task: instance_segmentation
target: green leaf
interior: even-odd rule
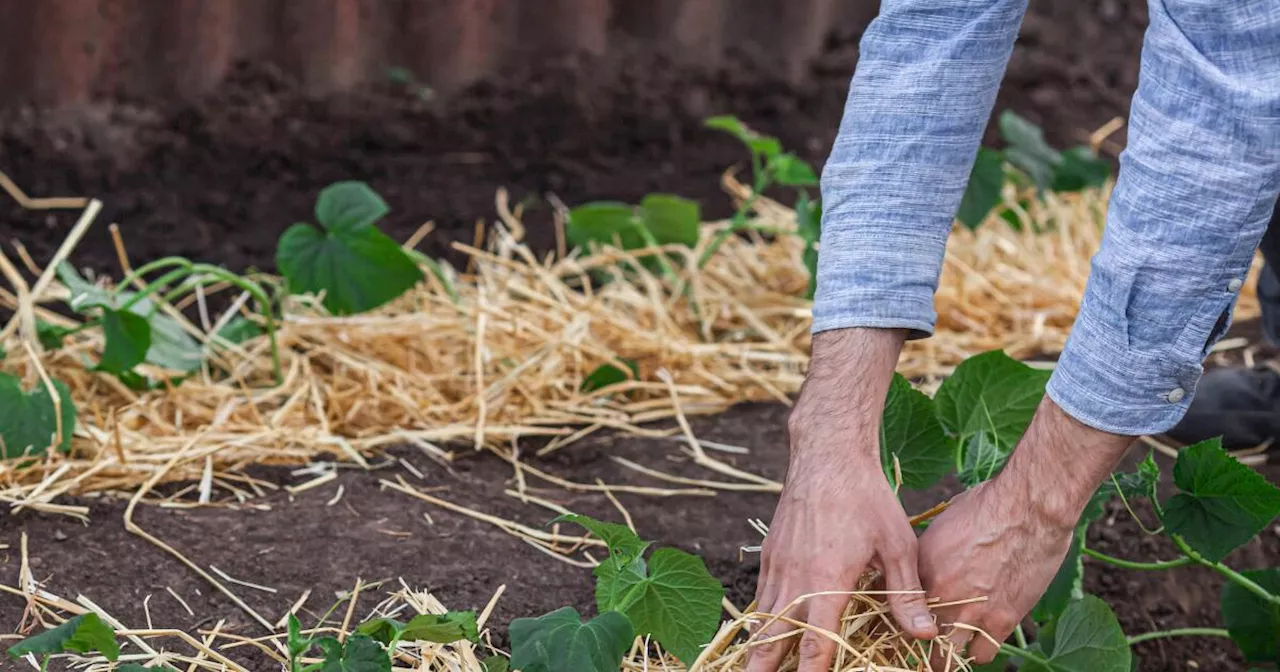
[[[592,534],[607,544],[611,556],[623,556],[629,558],[636,558],[642,555],[651,543],[642,540],[628,527],[624,525],[600,521],[587,516],[576,514],[564,514],[553,519],[551,523],[565,522],[575,524],[585,528]]]
[[[1221,609],[1227,630],[1248,662],[1268,662],[1280,665],[1280,604],[1263,600],[1260,596],[1232,581],[1226,581],[1221,598]],[[1280,567],[1259,570],[1240,572],[1248,579],[1274,595],[1280,595]]]
[[[649,194],[640,203],[640,215],[643,223],[659,244],[679,243],[693,248],[698,243],[701,218],[699,205],[695,201],[668,194]]]
[[[1041,661],[1030,659],[1024,663],[1023,672],[1131,672],[1131,654],[1127,639],[1111,609],[1100,599],[1091,595],[1087,595],[1069,604],[1055,622],[1052,639],[1043,651],[1045,659]]]
[[[622,362],[628,368],[629,372],[607,363],[599,366],[585,377],[580,387],[581,391],[588,392],[631,380],[638,380],[639,376],[638,367],[635,361],[623,358]]]
[[[1045,624],[1057,619],[1070,604],[1083,598],[1083,577],[1084,571],[1082,555],[1087,527],[1087,521],[1076,528],[1067,554],[1047,589],[1031,612],[1032,619],[1038,624]]]
[[[673,548],[662,548],[654,552],[648,560],[648,576],[643,574],[644,566],[631,562],[621,571],[614,573],[609,569],[598,572],[597,602],[601,611],[616,610],[625,614],[639,635],[651,635],[664,648],[689,666],[718,630],[724,593],[723,585],[708,572],[701,558]],[[603,595],[610,596],[610,604],[600,604],[603,586]],[[596,568],[614,568],[613,563],[603,563]]]
[[[378,642],[367,636],[357,634],[348,638],[345,644],[331,637],[319,639],[316,643],[324,653],[324,659],[319,672],[391,672],[391,662],[387,653]]]
[[[58,350],[63,346],[63,342],[67,335],[71,334],[71,329],[53,325],[37,319],[37,337],[42,347],[46,350]]]
[[[913,388],[907,378],[895,373],[888,392],[881,425],[880,448],[883,468],[892,485],[894,481],[894,457],[896,456],[901,473],[903,487],[918,489],[928,488],[948,473],[954,465],[953,448],[936,416],[933,401],[925,394]]]
[[[448,612],[442,615],[430,614],[419,614],[409,621],[401,634],[401,639],[405,641],[425,641],[443,644],[448,644],[463,640],[475,643],[479,641],[478,626],[475,612],[470,611]]]
[[[1181,536],[1188,545],[1212,562],[1219,561],[1231,551],[1255,536],[1280,513],[1280,491],[1257,472],[1229,456],[1222,448],[1220,439],[1214,438],[1182,449],[1174,466],[1174,480],[1180,491],[1165,503],[1163,522],[1170,533]]]
[[[149,299],[144,298],[139,300],[128,309],[130,313],[146,318],[151,327],[151,341],[144,361],[155,366],[184,373],[198,369],[204,357],[202,347],[176,320],[158,312],[156,305]],[[84,313],[91,308],[100,308],[104,310],[117,310],[136,296],[136,292],[122,291],[110,292],[84,280],[69,263],[64,262],[56,269],[60,280],[71,292],[67,303],[75,312]],[[47,336],[50,340],[57,338],[60,346],[61,337],[57,331],[51,331]]]
[[[992,662],[984,665],[971,664],[970,668],[970,672],[1006,672],[1012,659],[1006,654],[1000,652]]]
[[[30,393],[23,391],[20,378],[0,372],[0,453],[0,457],[7,459],[31,455],[42,455],[54,442],[58,427],[59,410],[50,396],[48,389],[43,383],[35,385]],[[69,450],[75,426],[76,410],[67,387],[60,381],[55,380],[51,382],[57,393],[62,423],[62,441],[55,446],[62,451]]]
[[[802,261],[808,273],[809,283],[806,292],[805,299],[813,300],[816,290],[817,279],[818,251],[817,244],[820,239],[820,235],[822,211],[821,202],[817,200],[811,200],[803,190],[798,199],[795,209],[797,220],[797,233],[804,242],[805,246],[802,256]]]
[[[101,359],[95,370],[115,374],[119,374],[132,369],[137,365],[143,362],[151,344],[151,327],[146,319],[136,314],[104,308],[102,326],[105,342]]]
[[[970,230],[975,229],[985,220],[987,216],[1001,201],[1004,182],[1004,158],[1000,152],[985,148],[980,148],[975,161],[963,196],[957,212],[957,219]]]
[[[324,292],[323,304],[332,314],[343,315],[365,312],[383,305],[400,296],[424,279],[423,272],[396,242],[372,226],[350,231],[341,230],[325,233],[307,224],[295,224],[282,235],[277,248],[277,264],[293,294]]]
[[[989,432],[1002,450],[1011,450],[1025,431],[1043,395],[1050,372],[1036,369],[1015,360],[998,350],[971,357],[960,364],[952,375],[943,382],[934,398],[940,420],[946,432],[964,442],[980,432]]]
[[[572,246],[585,248],[592,242],[608,245],[615,245],[615,236],[622,249],[635,249],[645,246],[643,238],[636,229],[634,223],[636,216],[633,207],[624,203],[610,202],[594,202],[578,206],[570,210],[566,227],[566,238]]]
[[[514,619],[509,628],[512,649],[511,666],[523,672],[615,672],[620,668],[622,658],[630,648],[635,637],[634,629],[626,616],[616,612],[605,612],[584,625],[578,612],[571,607],[566,607],[537,618]]]
[[[1114,474],[1100,486],[1100,490],[1111,495],[1122,494],[1127,501],[1145,497],[1153,497],[1160,478],[1160,469],[1154,460],[1153,453],[1149,452],[1144,460],[1140,462],[1135,472],[1131,473],[1118,472]]]
[[[770,158],[781,153],[781,145],[777,139],[762,135],[748,128],[738,119],[730,115],[724,115],[708,118],[703,124],[709,128],[726,132],[737,138],[754,153]]]
[[[766,165],[774,180],[780,185],[796,187],[816,186],[820,183],[818,176],[809,164],[790,152],[770,156]]]
[[[315,207],[315,215],[319,224],[331,233],[353,233],[371,226],[390,211],[384,200],[365,183],[356,181],[347,181],[332,184],[321,191]]]
[[[1049,146],[1045,140],[1042,129],[1010,110],[1006,110],[1001,114],[998,124],[1002,135],[1008,145],[1004,156],[1011,164],[1025,172],[1040,189],[1048,188],[1053,181],[1056,167],[1064,161],[1061,153]]]
[[[1079,146],[1061,153],[1062,162],[1054,169],[1051,188],[1057,192],[1069,192],[1092,188],[1101,187],[1111,175],[1111,167],[1109,163],[1097,157],[1089,147]]]
[[[999,473],[1012,453],[1012,446],[1000,442],[993,432],[983,430],[976,433],[961,445],[960,467],[957,473],[958,480],[967,487],[972,487],[980,483],[991,479]]]
[[[36,654],[51,654],[74,652],[84,654],[99,653],[112,663],[118,658],[120,650],[115,638],[115,633],[96,613],[90,612],[72,618],[61,625],[25,639],[8,650],[9,655],[16,659],[31,653]]]
[[[287,648],[291,659],[295,660],[304,654],[311,648],[313,641],[311,638],[303,636],[301,632],[301,624],[295,614],[290,613],[288,618],[287,627]]]
[[[483,672],[509,672],[509,661],[504,657],[495,655],[488,657],[481,661],[481,665]]]

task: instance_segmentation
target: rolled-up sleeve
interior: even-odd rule
[[[1280,3],[1244,1],[1226,3],[1180,0],[1150,0],[1151,21],[1144,45],[1139,88],[1133,100],[1128,144],[1110,204],[1104,241],[1093,263],[1081,310],[1047,391],[1068,414],[1095,428],[1126,435],[1157,433],[1173,427],[1187,411],[1209,349],[1228,327],[1232,308],[1275,205],[1280,173]]]
[[[914,338],[932,333],[936,317],[933,301],[948,236],[1027,5],[1025,0],[883,0],[880,13],[864,35],[840,130],[822,175],[823,214],[813,332],[850,327],[906,328]]]

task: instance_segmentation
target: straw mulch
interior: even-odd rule
[[[0,463],[0,498],[16,510],[28,508],[83,516],[84,509],[54,503],[62,495],[134,490],[160,473],[159,481],[203,481],[203,500],[212,488],[243,499],[262,493],[260,484],[237,472],[248,463],[301,465],[324,452],[358,462],[390,444],[413,444],[443,463],[459,445],[490,448],[514,459],[508,448],[517,437],[552,437],[549,451],[603,428],[650,435],[671,433],[641,426],[677,413],[713,413],[737,402],[774,399],[786,403],[803,381],[812,305],[801,297],[807,281],[796,235],[732,237],[703,269],[693,268],[701,250],[669,249],[680,277],[667,280],[644,272],[631,282],[592,283],[590,273],[637,267],[632,254],[611,249],[538,258],[523,242],[523,224],[499,192],[498,222],[489,229],[485,249],[457,245],[470,255],[470,265],[446,284],[434,276],[403,297],[372,313],[349,317],[329,317],[313,298],[287,300],[279,331],[285,381],[274,383],[266,338],[227,348],[210,346],[210,366],[180,385],[153,392],[135,393],[110,376],[89,372],[84,361],[96,361],[102,342],[98,329],[78,333],[60,350],[45,353],[22,326],[37,318],[68,327],[76,323],[45,308],[67,295],[50,269],[69,254],[96,216],[100,204],[90,200],[61,254],[41,267],[18,247],[33,284],[0,253],[12,291],[0,290],[0,302],[17,311],[0,342],[9,354],[0,367],[34,386],[52,378],[67,383],[79,412],[71,452],[31,463]],[[937,379],[967,356],[1000,347],[1016,358],[1058,352],[1064,345],[1101,232],[1107,192],[1050,195],[1019,214],[1022,234],[995,217],[975,232],[956,230],[951,239],[937,299],[938,336],[909,344],[899,367],[906,376]],[[638,362],[639,379],[590,393],[579,390],[584,376],[603,363],[624,367],[622,359]],[[793,210],[762,198],[756,210],[763,223],[785,232],[795,227]],[[181,321],[202,342],[228,315]],[[6,180],[3,185],[29,207],[82,205],[79,199],[30,200]],[[1249,282],[1237,314],[1251,316],[1258,310]],[[738,200],[747,196],[747,189],[727,175],[724,186]],[[777,484],[745,474],[727,474],[775,490]],[[726,222],[707,223],[705,243]],[[1016,208],[1016,194],[1010,190],[1006,201]]]

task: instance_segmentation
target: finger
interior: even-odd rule
[[[836,642],[820,633],[808,629],[799,641],[799,665],[798,672],[825,672],[829,669],[837,646]],[[840,630],[840,620],[848,604],[850,598],[846,595],[825,595],[812,598],[809,604],[807,622],[810,626],[838,634]]]
[[[975,632],[969,647],[969,654],[980,664],[986,664],[991,662],[999,652],[999,643],[1007,640],[1017,626],[1018,621],[1017,617],[1005,612],[996,612],[990,614],[984,621],[984,630],[990,637]]]
[[[883,567],[887,589],[891,591],[888,599],[893,616],[902,628],[917,639],[931,639],[938,635],[938,628],[927,604],[927,600],[918,574],[916,538],[912,535],[907,539],[902,539],[880,554],[880,563]]]
[[[754,644],[749,648],[746,668],[746,672],[776,672],[779,666],[796,642],[796,637],[793,636],[759,644]],[[759,642],[793,632],[797,629],[788,623],[779,619],[769,623],[770,617],[765,616],[766,625],[759,634],[754,634],[752,640]],[[805,621],[805,604],[801,603],[786,612],[785,616],[800,621]],[[768,606],[759,610],[770,614],[788,607],[785,602]]]

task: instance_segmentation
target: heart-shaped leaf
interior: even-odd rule
[[[701,220],[700,209],[697,202],[669,194],[649,194],[640,202],[640,215],[643,225],[660,245],[678,243],[692,248],[698,243]]]
[[[1178,535],[1192,548],[1213,562],[1219,561],[1231,551],[1255,536],[1280,513],[1280,491],[1257,472],[1229,456],[1222,448],[1220,439],[1214,438],[1182,449],[1174,466],[1174,480],[1180,491],[1165,502],[1163,522],[1170,533]]]
[[[970,174],[968,183],[957,212],[957,219],[970,230],[977,228],[1001,201],[1004,182],[1004,159],[1002,153],[986,148],[980,148]]]
[[[1111,175],[1111,165],[1098,157],[1089,147],[1080,146],[1062,152],[1061,157],[1062,161],[1055,167],[1051,186],[1052,190],[1058,192],[1069,192],[1092,188],[1101,187]]]
[[[600,611],[619,611],[626,615],[639,635],[651,635],[659,644],[686,664],[691,665],[718,630],[724,586],[708,572],[701,558],[673,548],[661,548],[653,553],[645,566],[638,558],[622,564],[607,562],[597,566],[597,600]]]
[[[16,659],[29,654],[54,654],[68,652],[74,652],[83,654],[99,653],[112,663],[118,658],[120,650],[115,638],[115,632],[96,613],[90,612],[72,618],[61,625],[25,639],[8,650],[9,655]]]
[[[635,637],[634,630],[627,617],[617,612],[605,612],[584,625],[578,612],[571,607],[566,607],[537,618],[524,618],[512,620],[509,630],[512,648],[511,666],[523,672],[615,672],[620,668],[622,657],[630,648]]]
[[[903,487],[921,489],[928,488],[952,470],[954,463],[954,448],[936,417],[933,401],[925,394],[913,388],[907,379],[895,373],[887,397],[881,424],[880,448],[883,468],[892,485],[894,481],[894,462],[896,457],[901,474]]]
[[[504,657],[495,655],[488,657],[481,661],[481,665],[483,672],[508,672],[510,668],[509,661]]]
[[[1228,581],[1224,586],[1221,599],[1221,609],[1228,631],[1247,661],[1280,665],[1280,604],[1267,600],[1234,582]],[[1240,572],[1248,579],[1274,595],[1280,595],[1280,568]]]
[[[611,556],[622,556],[630,559],[640,557],[651,544],[642,540],[627,526],[609,522],[599,521],[588,516],[573,514],[564,514],[553,519],[551,523],[566,522],[576,524],[585,528],[596,537],[605,542]]]
[[[43,454],[52,444],[64,452],[69,449],[75,425],[76,413],[68,388],[60,381],[51,381],[59,399],[56,405],[44,383],[36,385],[29,393],[23,390],[20,379],[11,375],[0,373],[0,457],[7,459],[18,457]],[[61,417],[61,441],[56,441]]]
[[[1131,672],[1131,654],[1128,641],[1113,612],[1101,599],[1091,595],[1086,595],[1079,600],[1071,602],[1063,611],[1054,624],[1051,638],[1041,652],[1042,657],[1028,659],[1022,669],[1027,672]]]
[[[105,342],[100,362],[95,369],[107,373],[120,374],[132,369],[137,365],[143,362],[151,345],[151,326],[144,317],[128,312],[103,308],[102,326]]]
[[[1006,454],[1011,451],[1027,428],[1043,395],[1050,372],[1036,369],[1013,359],[998,349],[972,357],[960,364],[952,375],[943,382],[934,399],[940,421],[947,432],[965,444],[979,432],[989,432],[991,437]]]
[[[1026,173],[1040,190],[1049,188],[1053,180],[1056,168],[1063,162],[1061,153],[1054,149],[1045,141],[1042,129],[1010,110],[1006,110],[1001,114],[998,123],[1001,134],[1008,145],[1004,155],[1009,162]]]
[[[352,230],[342,229],[325,232],[306,224],[295,224],[282,235],[277,248],[277,264],[293,294],[324,294],[323,304],[332,314],[343,315],[365,312],[383,305],[400,296],[425,278],[423,272],[396,242],[372,226]]]
[[[957,473],[958,480],[968,488],[995,477],[1002,469],[1012,452],[1012,446],[1004,444],[997,440],[993,431],[979,431],[961,444],[961,465]]]
[[[389,208],[383,199],[365,183],[356,181],[346,181],[332,184],[321,191],[316,203],[315,214],[318,223],[331,233],[352,233],[371,226],[388,213]]]
[[[1060,616],[1067,607],[1075,601],[1083,598],[1083,579],[1084,571],[1082,555],[1087,527],[1087,523],[1078,527],[1074,532],[1069,550],[1054,578],[1032,611],[1031,616],[1035,622],[1042,625],[1053,621]]]

